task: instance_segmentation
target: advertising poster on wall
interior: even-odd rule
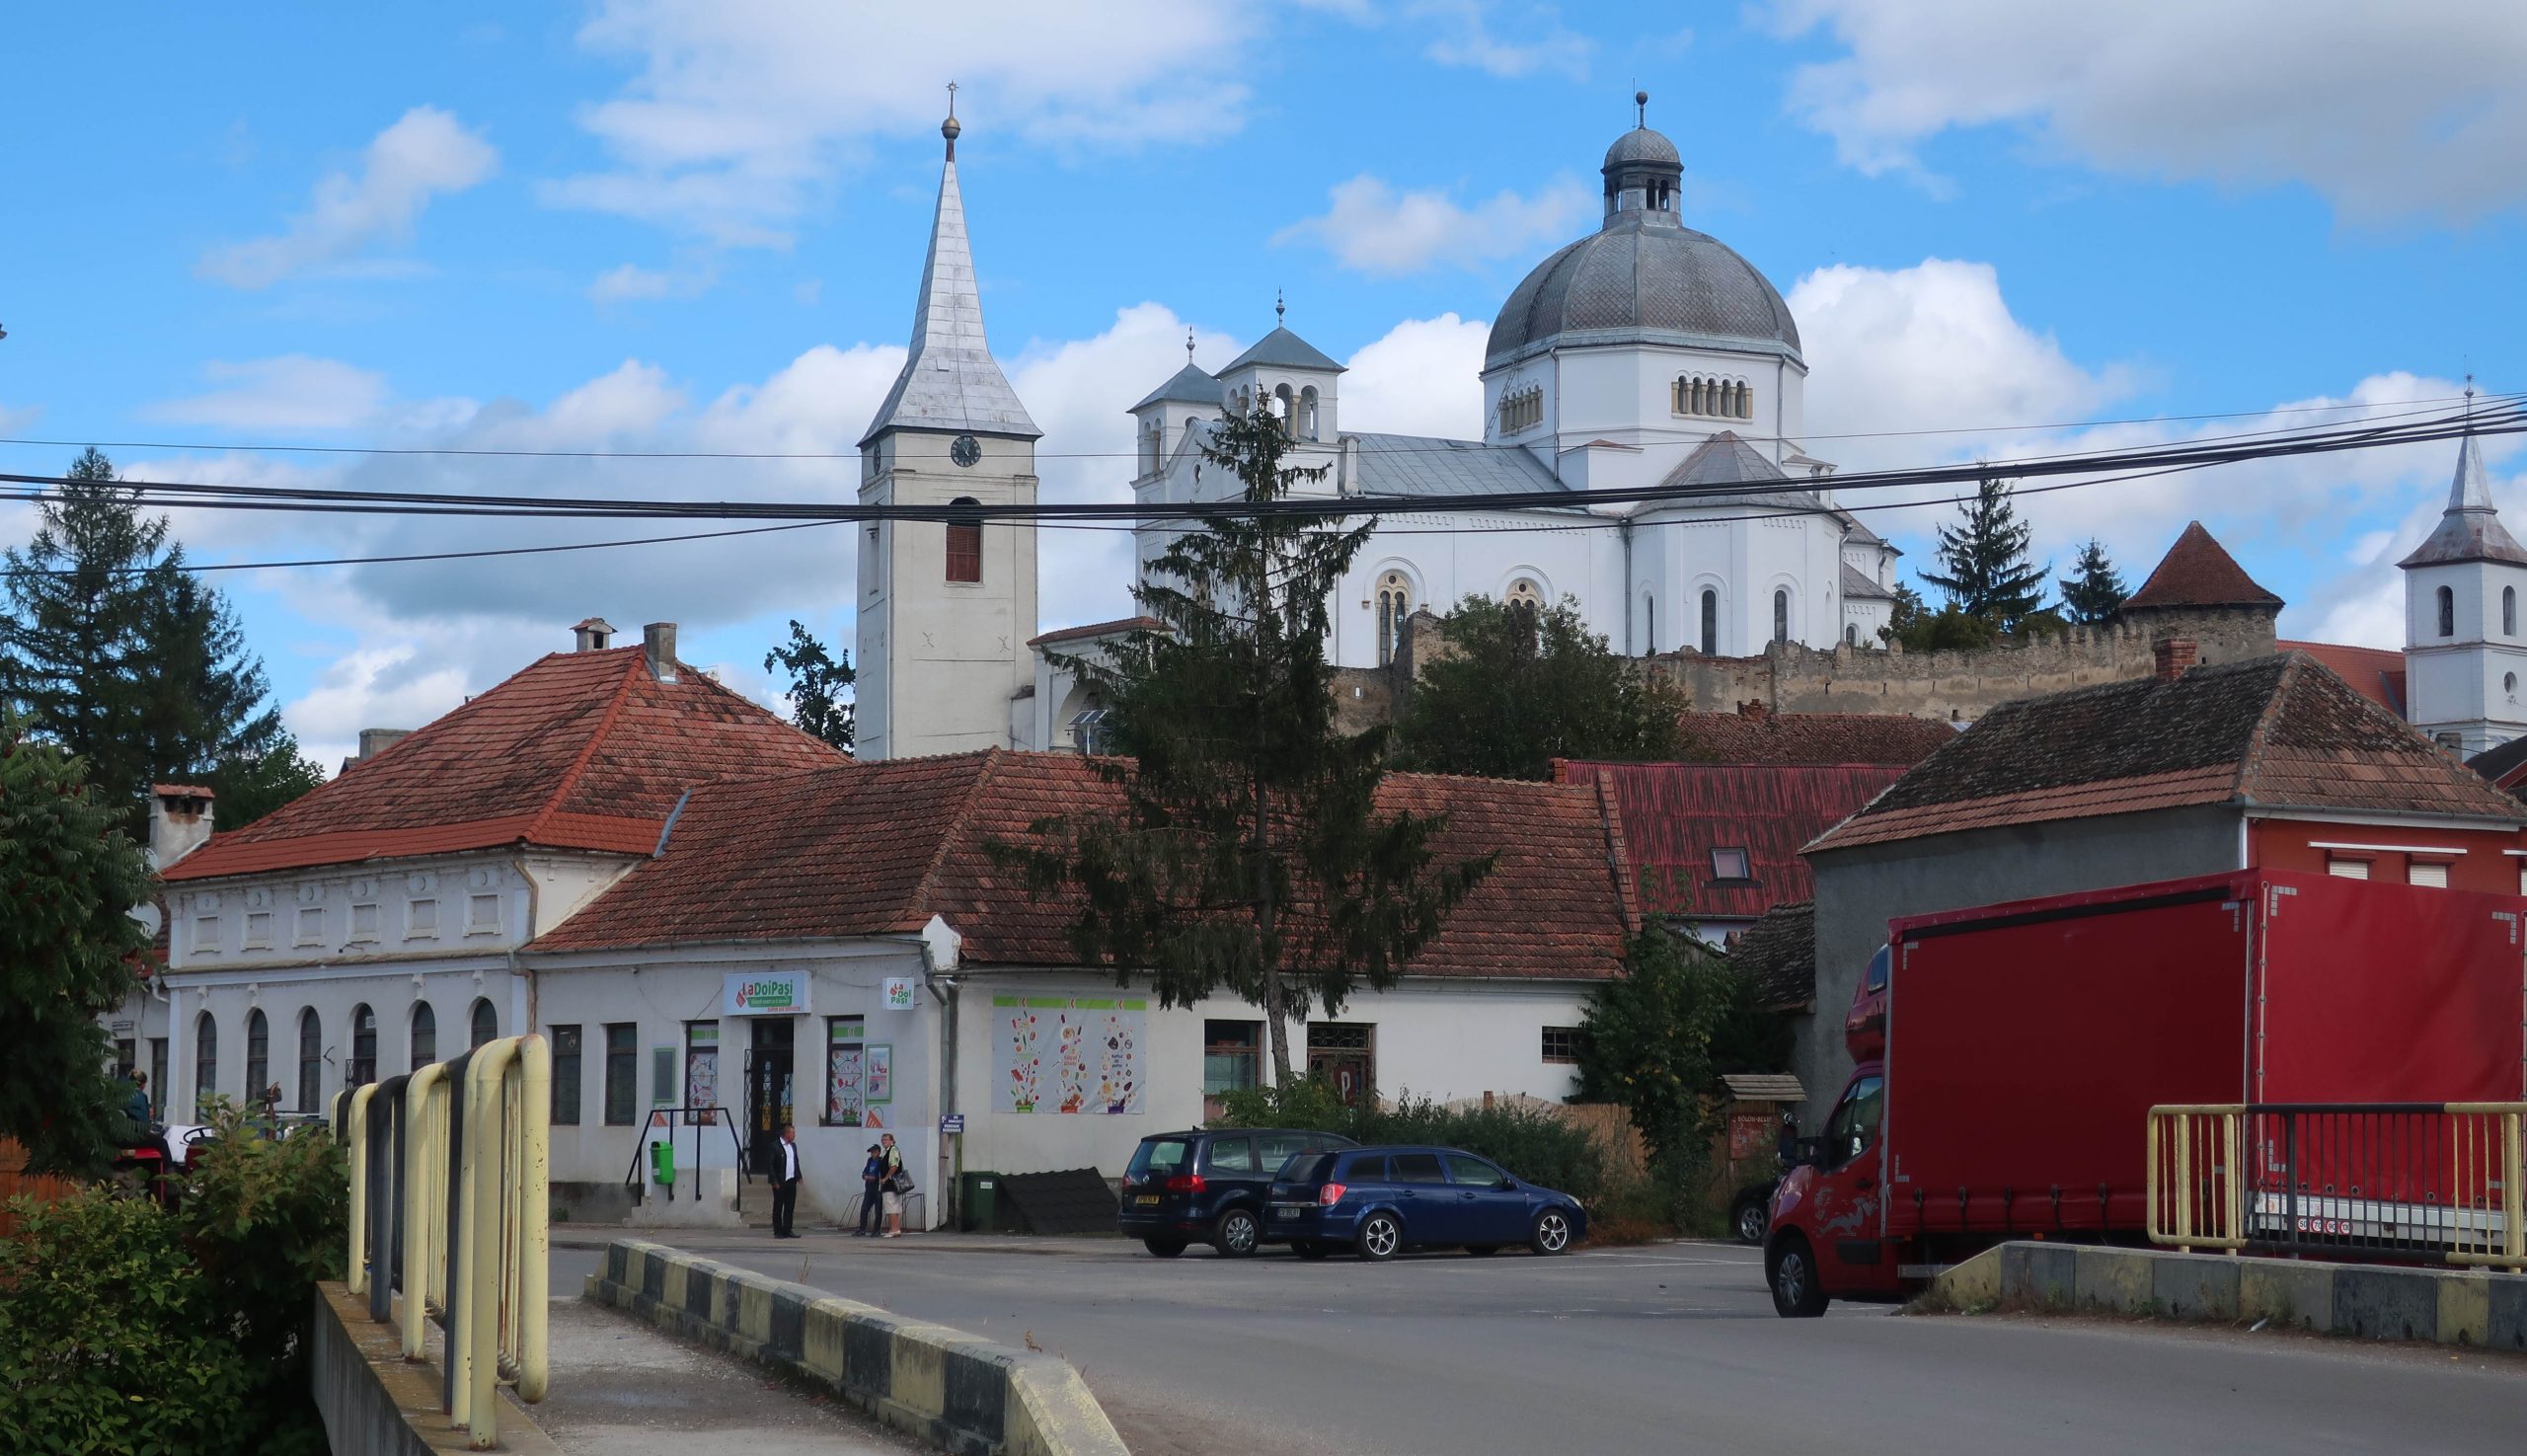
[[[872,1043],[867,1046],[866,1101],[872,1105],[889,1104],[892,1100],[892,1049],[890,1043]]]
[[[992,999],[993,1110],[1013,1113],[1140,1114],[1145,1086],[1146,1000],[1140,999],[998,996]]]
[[[857,1126],[864,1124],[865,1049],[860,1038],[862,1024],[858,1019],[836,1019],[828,1025],[827,1095],[824,1120],[830,1125]]]

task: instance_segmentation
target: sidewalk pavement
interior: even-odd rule
[[[627,1228],[617,1224],[553,1224],[549,1238],[552,1249],[602,1250],[619,1239],[643,1240],[697,1254],[735,1254],[870,1252],[876,1253],[917,1249],[931,1253],[946,1252],[1053,1255],[1103,1252],[1140,1254],[1140,1244],[1116,1234],[1044,1235],[906,1231],[899,1239],[857,1238],[847,1229],[802,1227],[800,1239],[776,1241],[768,1228],[671,1227]]]
[[[688,1346],[635,1319],[587,1302],[575,1293],[551,1299],[547,1339],[554,1377],[549,1399],[531,1408],[532,1418],[564,1452],[607,1456],[693,1456],[700,1451],[742,1451],[748,1456],[895,1456],[927,1449],[895,1435],[842,1401],[792,1387],[739,1359]]]

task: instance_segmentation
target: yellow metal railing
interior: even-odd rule
[[[2448,1104],[2258,1104],[2162,1106],[2150,1110],[2146,1135],[2146,1233],[2154,1243],[2184,1250],[2254,1250],[2347,1257],[2372,1256],[2527,1270],[2527,1145],[2521,1142],[2527,1103],[2452,1103]]]
[[[365,1290],[374,1256],[391,1248],[391,1230],[402,1234],[400,1345],[407,1360],[423,1360],[431,1321],[444,1323],[445,1409],[474,1449],[491,1449],[498,1441],[498,1383],[507,1377],[523,1402],[540,1402],[550,1386],[547,1347],[551,1057],[545,1038],[532,1035],[490,1041],[463,1056],[348,1095],[344,1120],[350,1153],[350,1290]],[[388,1179],[390,1206],[369,1207],[369,1123],[375,1094],[395,1095],[403,1139],[402,1164]]]

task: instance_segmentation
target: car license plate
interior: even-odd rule
[[[1283,1204],[1273,1205],[1273,1214],[1275,1218],[1284,1219],[1296,1218],[1304,1211],[1303,1205]]]
[[[1157,1194],[1143,1194],[1135,1196],[1134,1203],[1139,1206],[1155,1206],[1160,1200]]]

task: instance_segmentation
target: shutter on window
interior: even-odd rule
[[[2408,881],[2414,885],[2444,888],[2448,886],[2448,866],[2444,863],[2431,863],[2415,862],[2409,865]]]
[[[2328,873],[2336,877],[2366,881],[2369,877],[2369,865],[2367,861],[2334,858],[2328,860]]]

